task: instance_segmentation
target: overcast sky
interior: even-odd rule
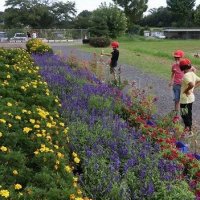
[[[101,3],[101,2],[105,2],[109,3],[110,2],[114,2],[111,0],[69,0],[70,1],[74,1],[76,5],[77,12],[79,13],[83,10],[87,10],[91,11],[97,8]],[[166,6],[166,0],[148,0],[148,9],[155,8],[157,8],[161,6]],[[0,11],[4,11],[5,7],[4,8],[5,0],[0,0]],[[198,5],[200,4],[200,0],[196,0],[196,5]],[[60,1],[67,2],[68,0],[57,0]]]

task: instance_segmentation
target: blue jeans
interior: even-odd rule
[[[181,85],[177,84],[174,84],[173,87],[174,96],[174,100],[175,102],[179,102],[180,100],[180,99]]]

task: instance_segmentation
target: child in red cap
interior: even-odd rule
[[[117,67],[117,64],[119,56],[119,52],[118,47],[119,47],[119,43],[115,41],[114,40],[111,44],[111,45],[113,49],[113,52],[112,50],[111,54],[104,53],[102,50],[101,55],[111,56],[110,65],[110,74],[114,75],[113,76],[114,81],[117,81],[116,76],[116,72],[115,68]]]
[[[192,105],[195,100],[195,97],[193,92],[196,87],[200,86],[200,77],[199,77],[191,70],[192,64],[191,66],[191,62],[189,59],[185,58],[185,59],[180,60],[180,68],[184,73],[184,74],[181,87],[180,102],[180,106],[181,116],[183,120],[185,127],[186,134],[188,134],[188,136],[192,136],[193,135],[192,130]]]
[[[179,65],[180,61],[180,59],[184,57],[184,52],[181,50],[176,50],[173,54],[173,56],[175,60],[174,64],[172,66],[171,75],[171,79],[169,84],[170,88],[172,85],[173,89],[174,96],[175,108],[175,116],[173,120],[173,121],[177,121],[181,118],[179,116],[180,108],[180,99],[181,85],[184,74],[183,70],[182,72]],[[193,67],[192,66],[190,70],[191,70],[195,72],[197,70]]]

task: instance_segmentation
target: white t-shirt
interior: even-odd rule
[[[199,81],[200,81],[200,77],[199,77],[193,72],[187,72],[186,74],[185,72],[183,79],[181,87],[180,102],[182,104],[186,104],[191,103],[195,101],[195,97],[193,92],[194,88],[193,88],[189,91],[190,93],[191,94],[187,96],[184,92],[188,87],[188,84],[191,82],[195,85],[196,82]]]
[[[32,34],[32,38],[36,38],[37,36],[37,35],[34,31]]]

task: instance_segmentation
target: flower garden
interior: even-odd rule
[[[131,95],[125,95],[118,88],[107,85],[98,79],[96,75],[86,68],[71,66],[57,55],[53,54],[51,48],[36,39],[28,42],[27,47],[28,52],[22,49],[0,49],[0,66],[1,70],[0,79],[1,88],[0,93],[0,161],[0,199],[18,199],[79,200],[97,199],[106,200],[150,199],[154,200],[183,199],[187,200],[200,199],[200,165],[194,154],[182,152],[176,145],[176,140],[169,130],[168,124],[162,123],[152,117],[148,109],[155,99],[148,101],[143,94],[133,88]]]

